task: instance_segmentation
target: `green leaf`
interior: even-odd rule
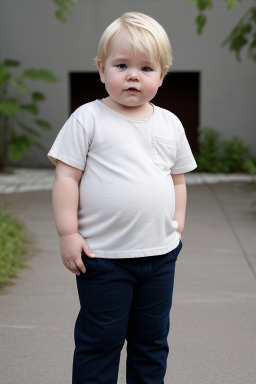
[[[211,0],[197,0],[197,6],[199,10],[199,11],[203,11],[208,8],[212,8],[213,6],[213,1]]]
[[[40,71],[32,69],[28,69],[24,71],[24,76],[30,79],[37,80],[41,79],[40,78],[39,74],[38,72]]]
[[[78,3],[78,1],[76,0],[65,0],[72,5],[77,5]]]
[[[221,46],[227,45],[229,42],[233,40],[236,36],[237,35],[236,28],[234,28],[231,32],[221,44]]]
[[[39,73],[42,80],[49,82],[57,82],[58,80],[58,79],[54,74],[49,71],[45,70],[40,70]]]
[[[256,7],[252,7],[250,10],[251,15],[250,20],[256,22]]]
[[[8,146],[8,150],[7,151],[8,157],[12,160],[18,160],[25,154],[26,154],[29,148],[32,144],[31,140],[26,136],[24,135],[19,135],[21,136],[16,135],[12,137],[12,141],[11,142]]]
[[[65,0],[64,1],[62,0],[55,0],[55,2],[59,8],[60,8],[65,12],[69,14],[71,14],[71,12],[69,8],[65,5]]]
[[[30,79],[35,80],[43,80],[49,82],[54,82],[58,81],[54,74],[53,75],[50,71],[44,70],[43,70],[28,69],[24,71],[24,76]]]
[[[66,3],[73,5],[74,5],[78,4],[77,0],[54,0],[55,4],[60,8],[63,8],[64,10],[64,7],[67,7]]]
[[[76,5],[78,1],[74,0],[54,0],[55,3],[58,8],[58,9],[55,13],[56,18],[60,20],[61,22],[66,23],[67,19],[66,18],[66,14],[71,14],[71,12],[67,5],[69,4],[72,5]]]
[[[26,132],[31,135],[36,137],[40,137],[41,136],[39,132],[33,128],[26,125],[26,124],[19,122],[20,127]]]
[[[32,94],[32,98],[34,102],[37,102],[42,101],[46,99],[45,95],[39,92],[35,92],[33,93]]]
[[[227,0],[227,8],[230,9],[234,7],[236,0]]]
[[[251,42],[248,49],[248,53],[250,58],[254,61],[256,61],[256,38],[254,38]]]
[[[4,84],[9,77],[10,75],[7,67],[5,66],[0,66],[0,85]]]
[[[63,11],[59,9],[59,11],[58,9],[55,13],[56,18],[60,20],[61,22],[66,23],[67,21],[67,20]]]
[[[249,48],[250,49],[256,48],[256,38],[254,38],[251,42]]]
[[[252,25],[248,23],[244,25],[243,26],[241,29],[241,34],[249,34],[252,30]]]
[[[31,104],[27,105],[22,105],[21,108],[34,115],[38,115],[39,111],[39,107],[35,104]]]
[[[229,10],[233,8],[237,2],[241,2],[241,0],[227,0],[227,7]]]
[[[16,116],[19,111],[20,111],[21,107],[20,103],[15,100],[11,99],[8,100],[0,102],[0,113],[10,117]]]
[[[20,62],[15,60],[10,59],[6,59],[4,62],[4,65],[8,67],[16,67],[20,66]]]
[[[49,123],[43,120],[39,119],[35,120],[35,123],[42,129],[46,130],[50,130],[52,127]]]
[[[242,35],[239,36],[231,41],[230,44],[230,49],[231,51],[235,51],[239,52],[240,51],[242,47],[246,45],[248,41],[248,39],[247,39]]]
[[[204,27],[206,23],[207,19],[205,15],[201,14],[200,14],[196,17],[197,29],[197,33],[200,34],[201,34]]]
[[[13,87],[14,87],[20,91],[24,93],[29,93],[29,89],[24,85],[20,79],[17,79],[13,77],[11,77],[10,80],[9,80]]]
[[[7,154],[10,159],[14,160],[18,160],[29,151],[30,146],[34,145],[43,150],[45,150],[44,146],[38,141],[33,138],[32,138],[27,135],[17,135],[15,131],[13,129],[11,132],[11,141],[9,145],[8,144]]]

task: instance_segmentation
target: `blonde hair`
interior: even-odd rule
[[[162,69],[171,66],[172,62],[172,51],[170,42],[166,32],[162,26],[155,20],[149,16],[142,13],[134,12],[126,12],[108,26],[102,35],[99,43],[96,60],[100,60],[104,66],[110,51],[112,39],[119,31],[124,31],[129,41],[134,45],[134,49],[137,50],[150,57],[151,61],[158,61]]]

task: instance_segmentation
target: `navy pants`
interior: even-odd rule
[[[165,255],[128,259],[117,259],[89,258],[83,254],[83,259],[87,272],[77,277],[77,285],[81,307],[75,326],[75,348],[73,366],[73,384],[117,384],[120,353],[126,338],[127,342],[127,358],[126,375],[128,384],[163,384],[165,375],[168,352],[169,313],[171,308],[175,268],[175,263],[182,246],[181,241],[177,248]]]

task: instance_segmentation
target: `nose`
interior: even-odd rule
[[[127,80],[130,81],[139,81],[139,74],[137,70],[133,69],[131,69],[127,75]]]

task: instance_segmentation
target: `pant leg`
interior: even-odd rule
[[[173,251],[165,255],[141,259],[143,273],[140,281],[135,288],[130,315],[127,334],[127,384],[163,384],[166,370],[167,360],[169,350],[168,345],[167,338],[169,331],[169,315],[172,303],[172,297],[174,281],[175,268],[175,264],[177,257],[182,245],[181,244]]]
[[[120,352],[124,344],[133,292],[134,281],[129,269],[124,267],[129,261],[118,262],[114,260],[98,259],[91,259],[87,257],[84,260],[87,270],[85,274],[77,277],[77,284],[81,308],[76,322],[75,331],[75,348],[73,366],[73,384],[116,384],[117,380],[120,356]]]

